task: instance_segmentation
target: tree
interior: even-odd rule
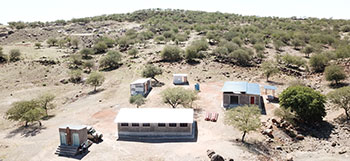
[[[101,53],[107,52],[106,51],[108,47],[104,42],[101,41],[99,42],[93,46],[93,50],[94,49],[96,54]]]
[[[37,99],[39,100],[37,100],[41,108],[42,107],[45,111],[46,116],[48,116],[48,110],[51,109],[52,109],[56,106],[51,102],[55,99],[55,95],[54,95],[50,93],[46,93],[42,95]]]
[[[84,48],[80,51],[80,55],[81,54],[83,59],[87,59],[92,57],[89,56],[95,53],[94,52],[92,49],[88,48]]]
[[[198,99],[197,97],[197,93],[194,91],[188,90],[180,87],[177,87],[173,88],[168,88],[164,90],[161,94],[164,103],[171,105],[174,109],[175,108],[179,105],[181,105],[185,107],[192,107],[192,102]]]
[[[94,86],[94,92],[96,92],[96,88],[97,86],[101,86],[103,83],[105,79],[105,76],[104,78],[103,74],[96,72],[92,72],[94,73],[91,73],[86,81],[86,83],[92,85],[90,86]]]
[[[302,86],[290,86],[281,93],[280,98],[280,106],[285,109],[286,109],[290,108],[292,112],[295,112],[297,118],[304,121],[308,122],[312,122],[321,121],[322,119],[326,114],[324,105],[326,97],[319,92],[312,89],[308,87]]]
[[[89,71],[87,72],[90,73],[91,71],[91,70],[94,66],[94,61],[92,60],[87,60],[89,61],[85,61],[83,64],[83,67],[86,68],[88,68]]]
[[[199,57],[198,51],[197,51],[196,47],[191,45],[192,46],[188,46],[185,51],[185,59],[190,62],[191,61],[195,60],[194,59]]]
[[[42,46],[40,42],[36,42],[34,45],[36,47],[38,48],[36,49],[40,49]]]
[[[138,94],[130,97],[129,101],[131,104],[135,104],[137,107],[138,108],[143,104],[145,104],[145,100],[146,101],[144,97],[142,95]]]
[[[55,38],[49,38],[47,41],[47,45],[48,43],[49,47],[54,46],[58,43],[58,40]]]
[[[335,65],[331,65],[327,67],[326,66],[325,72],[325,76],[327,81],[333,81],[331,82],[335,81],[335,84],[338,85],[339,83],[339,81],[346,79],[346,75],[343,68],[339,66]]]
[[[337,89],[334,91],[329,92],[327,96],[329,101],[334,104],[335,104],[339,107],[343,109],[344,109],[347,119],[350,120],[350,86],[346,86],[348,87],[344,87]]]
[[[79,39],[75,38],[72,38],[70,41],[72,45],[73,45],[75,49],[78,49],[79,47],[79,43],[80,43]]]
[[[269,82],[269,77],[273,75],[274,74],[278,73],[279,71],[277,66],[276,63],[275,63],[271,61],[264,61],[266,62],[262,63],[262,67],[264,74],[266,77],[266,81]]]
[[[104,69],[114,69],[118,67],[119,65],[120,60],[121,62],[121,54],[117,51],[109,51],[106,56],[105,56],[100,59],[100,67]]]
[[[313,54],[310,59],[309,63],[312,68],[315,72],[323,72],[328,63],[329,59],[326,55],[322,54]]]
[[[226,123],[233,126],[243,132],[242,138],[242,142],[244,142],[244,139],[247,133],[257,130],[260,126],[260,118],[261,112],[258,106],[254,105],[255,106],[251,106],[245,105],[246,106],[241,106],[227,110],[225,113],[225,119]]]
[[[150,64],[151,65],[145,65],[147,66],[143,69],[142,74],[142,76],[146,78],[151,78],[155,80],[156,82],[160,82],[155,78],[157,75],[161,75],[163,71],[162,70],[161,68],[155,66]]]
[[[0,63],[2,63],[7,62],[7,58],[8,60],[7,55],[3,54],[2,47],[0,47]]]
[[[40,107],[39,101],[31,100],[29,101],[21,101],[15,102],[13,103],[11,108],[6,112],[6,118],[10,120],[25,122],[25,126],[29,125],[27,124],[35,121],[39,121],[38,122],[41,127],[41,123],[40,120],[45,114],[44,108]]]
[[[161,54],[161,58],[165,61],[177,61],[181,59],[181,54],[180,56],[181,50],[178,46],[165,46],[162,51]]]
[[[305,56],[308,57],[309,57],[309,56],[313,51],[314,53],[314,48],[313,47],[308,45],[308,46],[305,47],[303,51],[304,54],[305,52]]]
[[[229,56],[233,61],[234,62],[238,64],[238,65],[245,66],[249,65],[251,58],[251,57],[248,52],[242,49],[237,49],[239,50],[236,50],[229,55]]]
[[[14,62],[20,60],[21,53],[19,49],[12,49],[11,51],[10,49],[9,56],[9,61]]]
[[[69,72],[70,78],[69,80],[74,83],[79,83],[81,80],[82,73],[80,69],[74,69],[76,70],[72,70]]]
[[[129,50],[128,53],[130,55],[134,57],[132,58],[136,58],[136,57],[139,52],[136,48],[133,48]]]

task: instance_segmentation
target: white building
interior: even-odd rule
[[[130,84],[130,92],[131,96],[137,95],[138,94],[142,94],[140,95],[146,96],[151,90],[152,89],[151,80],[150,78],[142,78],[144,79],[139,79],[135,81]]]

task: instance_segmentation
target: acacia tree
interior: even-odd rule
[[[331,82],[335,81],[335,84],[338,85],[339,83],[339,81],[346,79],[346,75],[342,67],[335,65],[331,65],[327,67],[326,66],[325,72],[326,80],[329,81],[333,81]]]
[[[174,108],[175,108],[179,105],[181,105],[185,107],[192,107],[192,102],[198,99],[197,94],[195,91],[188,90],[180,87],[176,87],[174,88],[168,88],[164,90],[161,94],[162,96],[163,102],[170,105]]]
[[[105,79],[105,76],[104,78],[103,74],[96,72],[94,72],[90,74],[86,82],[86,83],[91,85],[94,86],[94,92],[96,92],[96,90],[97,86],[101,86],[103,83]]]
[[[328,96],[328,100],[332,103],[337,105],[337,107],[344,109],[347,119],[350,120],[350,113],[349,115],[350,109],[350,86],[346,86],[348,87],[344,87],[334,90],[336,91],[332,91],[326,96]]]
[[[226,123],[233,126],[243,132],[242,138],[242,142],[244,142],[244,139],[247,133],[257,130],[260,126],[260,118],[261,112],[258,106],[254,105],[255,106],[251,106],[245,105],[246,106],[241,106],[227,110],[225,113],[225,119]]]
[[[162,70],[161,68],[155,66],[150,64],[151,65],[145,65],[147,66],[143,69],[142,74],[142,76],[146,78],[151,78],[155,80],[156,82],[160,82],[155,78],[157,75],[161,75],[163,71]]]
[[[87,59],[92,57],[89,56],[95,53],[94,52],[92,49],[88,48],[84,48],[80,51],[80,55],[81,54],[83,59]]]
[[[275,63],[271,61],[264,61],[266,62],[262,63],[262,67],[264,74],[266,77],[266,81],[269,82],[269,77],[277,73],[278,73],[278,69],[276,63]]]
[[[121,62],[121,54],[117,51],[109,51],[106,56],[102,57],[100,60],[100,67],[104,69],[109,69],[109,70],[117,68],[119,65],[120,60]]]
[[[48,110],[51,109],[55,108],[55,106],[52,102],[55,98],[56,97],[52,94],[50,93],[46,93],[42,95],[37,99],[39,100],[37,100],[40,105],[45,111],[46,116],[48,116]]]
[[[13,103],[11,108],[6,112],[6,118],[10,120],[25,122],[25,126],[28,126],[28,123],[36,121],[38,121],[40,127],[42,125],[40,121],[41,118],[45,115],[45,111],[44,110],[40,105],[38,101],[34,100],[29,100],[31,101],[23,101],[15,102]]]
[[[131,104],[135,104],[137,107],[138,108],[143,104],[145,104],[146,100],[145,99],[142,95],[138,94],[137,95],[131,96],[129,100],[129,101]]]

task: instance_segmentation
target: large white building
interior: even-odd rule
[[[122,108],[119,112],[115,119],[115,123],[117,124],[117,134],[119,139],[128,138],[132,137],[139,138],[143,137],[146,138],[162,138],[160,139],[169,138],[194,138],[195,134],[195,126],[193,117],[194,113],[193,109],[183,109],[161,108]]]

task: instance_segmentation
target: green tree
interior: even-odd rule
[[[150,65],[146,65],[146,66],[142,71],[142,77],[148,78],[152,78],[153,79],[157,82],[160,82],[155,78],[157,75],[161,75],[163,73],[162,69],[153,65],[149,64]]]
[[[36,42],[34,45],[36,47],[38,48],[36,49],[40,49],[42,46],[40,42]]]
[[[100,67],[103,69],[109,69],[109,70],[117,68],[119,65],[120,60],[121,62],[121,54],[117,51],[109,51],[106,56],[102,57],[100,60]]]
[[[339,83],[339,81],[346,79],[346,75],[343,68],[339,66],[335,65],[331,65],[325,68],[325,76],[327,81],[333,81],[331,82],[335,81],[335,84],[338,85]]]
[[[326,55],[322,54],[313,54],[310,59],[309,63],[312,68],[315,72],[323,72],[328,63],[329,59]]]
[[[96,54],[103,53],[105,53],[108,47],[104,42],[101,41],[99,42],[93,46],[93,50],[94,49]]]
[[[192,107],[192,102],[198,99],[197,94],[195,91],[185,89],[181,87],[177,87],[173,88],[168,88],[164,90],[161,94],[163,102],[170,105],[174,108],[175,108],[179,105],[181,105],[185,107]]]
[[[11,108],[6,112],[6,118],[10,120],[25,122],[25,126],[28,126],[28,123],[35,122],[33,121],[38,121],[38,122],[41,127],[41,124],[40,119],[45,115],[45,111],[44,110],[40,105],[38,101],[32,100],[30,101],[21,101],[15,102],[13,103]]]
[[[130,97],[129,101],[131,104],[135,104],[137,107],[138,109],[141,105],[145,104],[146,100],[142,95],[138,94]]]
[[[329,101],[334,104],[343,109],[344,109],[347,119],[350,120],[350,86],[346,86],[348,87],[343,87],[330,92],[329,92],[327,96]]]
[[[321,121],[322,119],[326,114],[324,105],[326,97],[319,92],[312,89],[308,87],[302,86],[290,86],[281,93],[280,98],[280,106],[285,109],[286,109],[290,108],[292,112],[295,112],[297,118],[304,121],[309,122]]]
[[[95,66],[93,65],[95,65],[93,60],[87,60],[89,61],[85,61],[83,64],[83,67],[86,68],[88,68],[88,73],[90,73],[92,68]]]
[[[11,51],[10,49],[9,56],[9,61],[14,62],[20,60],[21,53],[19,49],[12,49]]]
[[[70,79],[69,80],[74,83],[79,83],[81,81],[82,71],[79,69],[73,69],[75,70],[70,70],[69,75],[70,75]]]
[[[241,106],[227,110],[225,113],[225,122],[228,124],[233,126],[243,132],[242,138],[242,142],[244,142],[244,137],[245,139],[246,134],[252,131],[256,131],[260,126],[261,123],[260,118],[261,112],[258,106],[252,106],[244,105],[246,106]]]
[[[269,82],[269,77],[279,72],[277,65],[272,61],[264,61],[266,62],[262,63],[262,69],[264,73],[264,74],[266,77],[266,81]]]
[[[161,54],[161,58],[165,61],[177,61],[181,59],[181,54],[180,56],[181,50],[178,46],[165,46],[162,51]]]
[[[306,54],[304,55],[307,57],[309,57],[309,56],[313,51],[314,53],[314,48],[313,47],[308,45],[309,46],[306,46],[302,52]]]
[[[102,73],[94,72],[92,73],[91,73],[86,81],[86,83],[92,85],[90,86],[94,86],[94,92],[96,92],[96,90],[97,86],[101,86],[103,83],[105,79],[105,78]]]
[[[185,51],[185,59],[190,62],[191,61],[195,60],[194,59],[199,57],[199,55],[197,50],[195,46],[188,46]]]
[[[134,57],[132,58],[136,58],[136,57],[139,52],[136,48],[133,48],[129,50],[128,53],[130,55]]]
[[[53,46],[57,46],[56,45],[58,42],[59,41],[55,38],[49,38],[47,41],[47,45],[48,43],[49,47]]]
[[[92,49],[88,48],[84,48],[80,51],[80,55],[81,54],[83,59],[87,59],[91,57],[89,56],[95,53],[94,52]]]
[[[55,105],[51,102],[55,99],[55,95],[54,95],[50,93],[46,93],[40,96],[39,97],[37,100],[41,108],[42,107],[45,111],[45,115],[48,116],[48,110],[51,109],[55,108]]]

